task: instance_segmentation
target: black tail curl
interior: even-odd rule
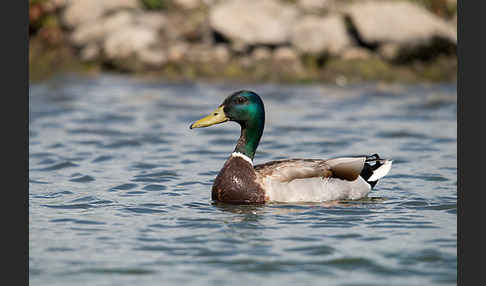
[[[374,155],[366,156],[365,164],[361,173],[360,176],[371,185],[371,189],[375,186],[378,181],[379,180],[373,181],[368,181],[368,180],[373,174],[373,172],[381,166],[382,166],[385,160],[381,159],[378,154],[372,154]],[[373,166],[369,163],[371,163],[374,162]]]

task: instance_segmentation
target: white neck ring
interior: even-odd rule
[[[234,152],[230,155],[234,157],[239,157],[243,159],[249,163],[253,166],[253,162],[251,158],[250,158],[244,154],[239,152]]]

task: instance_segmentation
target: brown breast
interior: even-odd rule
[[[231,156],[225,163],[223,167],[220,171],[213,184],[212,191],[212,200],[234,204],[258,204],[265,203],[265,193],[262,187],[257,181],[257,177],[254,168],[250,163],[239,157]]]

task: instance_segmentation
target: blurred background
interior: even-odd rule
[[[314,81],[342,83],[370,80],[409,82],[455,81],[457,69],[456,49],[457,43],[457,0],[354,1],[350,0],[269,0],[265,1],[165,0],[29,0],[30,7],[29,44],[30,80],[43,79],[59,71],[71,71],[93,73],[108,71],[175,79],[224,79],[297,82]]]

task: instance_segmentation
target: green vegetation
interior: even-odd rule
[[[349,84],[365,81],[398,82],[407,83],[455,81],[457,77],[457,59],[446,56],[442,56],[433,61],[427,62],[416,61],[405,65],[392,64],[377,57],[366,59],[345,60],[337,58],[329,58],[322,63],[323,59],[316,59],[320,63],[312,62],[312,58],[307,58],[307,64],[303,66],[284,62],[275,62],[271,60],[263,60],[249,66],[242,65],[237,59],[233,59],[229,63],[223,64],[212,62],[203,63],[189,62],[169,63],[160,70],[156,71],[136,73],[137,75],[157,78],[161,77],[171,80],[194,80],[201,79],[210,81],[223,79],[228,81],[249,82],[310,83],[315,82]]]
[[[377,57],[373,57],[369,59],[346,60],[338,59],[333,59],[328,62],[325,69],[323,69],[320,76],[324,79],[330,81],[334,80],[339,76],[345,78],[347,82],[367,81],[402,82],[418,82],[423,81],[428,82],[451,81],[456,80],[457,66],[457,59],[448,57],[440,57],[433,61],[429,62],[422,62],[418,61],[405,65],[398,65],[387,62]]]
[[[142,3],[146,9],[151,10],[164,10],[168,8],[168,2],[170,2],[171,1],[163,0],[141,0]]]
[[[100,65],[95,63],[82,63],[78,58],[71,47],[64,45],[60,45],[53,47],[51,47],[39,36],[29,39],[29,80],[34,81],[46,79],[53,75],[53,74],[65,72],[77,72],[88,73],[95,72],[100,70]]]

